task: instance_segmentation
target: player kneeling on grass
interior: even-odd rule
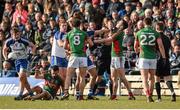
[[[59,67],[57,66],[52,66],[51,69],[50,73],[47,73],[43,75],[40,75],[40,71],[38,70],[36,70],[35,74],[35,78],[40,79],[45,79],[45,84],[42,89],[40,86],[36,86],[32,88],[33,92],[34,92],[38,93],[36,95],[24,98],[24,100],[36,100],[40,99],[47,100],[55,99],[56,97],[57,91],[59,90],[60,86],[63,86],[62,80],[59,76],[58,73],[59,75]]]

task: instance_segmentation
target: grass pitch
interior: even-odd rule
[[[108,100],[110,98],[106,96],[102,97],[97,97],[101,99],[99,100],[91,100],[77,101],[74,99],[76,98],[71,96],[69,100],[61,101],[62,100],[43,101],[39,100],[33,101],[16,101],[15,102],[14,97],[6,96],[4,96],[0,97],[0,109],[123,109],[147,109],[180,109],[180,101],[179,99],[180,97],[177,97],[177,101],[176,102],[172,102],[170,101],[171,97],[167,96],[162,96],[162,102],[158,103],[154,102],[155,103],[147,103],[146,100],[145,96],[136,96],[136,100],[131,100],[129,101],[127,96],[120,96],[119,95],[118,100],[112,100],[114,101]],[[153,98],[156,99],[155,95]]]

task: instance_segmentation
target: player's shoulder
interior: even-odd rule
[[[5,42],[5,44],[13,44],[14,42],[13,38],[8,38]]]

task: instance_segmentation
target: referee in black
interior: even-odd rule
[[[165,81],[168,88],[170,89],[171,93],[171,101],[174,102],[176,101],[176,95],[174,91],[174,89],[172,83],[170,72],[170,68],[169,55],[169,51],[171,47],[171,43],[169,38],[166,36],[165,36],[163,32],[164,28],[164,23],[162,22],[158,22],[156,25],[156,31],[159,33],[163,43],[165,51],[166,59],[163,59],[162,56],[159,56],[159,58],[157,62],[157,69],[155,77],[155,86],[158,98],[156,102],[161,102],[161,89],[160,82],[161,78],[164,78],[164,82]]]

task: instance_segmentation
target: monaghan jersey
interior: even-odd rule
[[[151,28],[153,27],[146,27],[137,32],[137,40],[139,41],[140,47],[140,58],[152,59],[156,59],[156,55],[157,57],[156,52],[157,54],[156,49],[156,40],[160,37],[159,33],[158,33],[153,29]]]
[[[6,46],[10,48],[10,52],[14,52],[12,53],[17,55],[14,55],[18,57],[15,59],[26,59],[27,57],[27,49],[29,48],[27,48],[30,44],[31,43],[27,40],[23,38],[21,38],[18,40],[14,40],[13,38],[9,38],[5,43]]]
[[[65,40],[65,35],[66,37],[65,33],[58,31],[57,31],[54,36],[53,41],[52,47],[51,56],[57,56],[55,57],[65,58],[66,57],[65,50],[64,48],[59,46],[58,44],[58,40],[63,40],[61,41]]]
[[[86,55],[85,48],[84,50],[85,46],[85,42],[87,38],[88,34],[87,36],[87,33],[76,28],[75,28],[72,30],[67,34],[67,38],[66,38],[68,41],[70,45],[71,55],[74,56],[81,57],[85,57]]]

